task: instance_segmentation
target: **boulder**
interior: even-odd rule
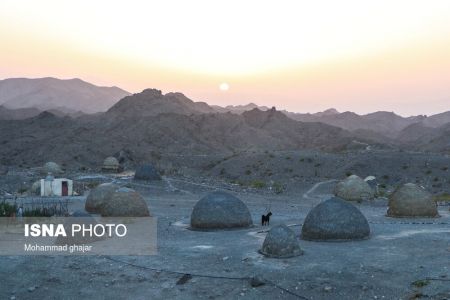
[[[141,217],[150,216],[150,213],[146,203],[142,196],[134,190],[127,188],[119,188],[112,193],[110,200],[105,202],[100,208],[100,212],[103,217]]]
[[[111,183],[103,183],[92,189],[89,193],[86,199],[85,206],[85,210],[91,213],[99,213],[101,206],[110,200],[114,191],[120,188],[116,185]]]
[[[269,231],[264,241],[260,252],[266,256],[270,257],[279,258],[286,258],[300,255],[304,254],[300,247],[299,242],[294,232],[288,227],[284,224],[273,227],[270,231]]]
[[[134,179],[139,180],[145,180],[149,181],[154,180],[161,180],[161,178],[158,172],[154,167],[153,165],[149,164],[142,164],[137,167],[134,177]]]
[[[335,188],[334,193],[336,196],[349,201],[355,201],[370,200],[374,198],[374,191],[369,185],[369,184],[359,177],[355,175],[351,175],[344,180],[338,183]]]
[[[357,207],[337,197],[333,197],[319,204],[310,211],[305,219],[302,229],[301,238],[305,240],[324,241],[337,241],[356,240],[367,239],[370,234],[370,228],[367,220]]]
[[[398,188],[390,195],[389,199],[387,215],[391,217],[438,217],[437,205],[432,199],[432,195],[422,188],[412,183],[407,183]]]
[[[252,225],[252,221],[250,213],[246,205],[238,198],[228,193],[220,191],[216,191],[207,195],[197,202],[194,207],[191,216],[191,227],[194,229],[202,229],[206,230],[211,229],[223,229],[248,227]]]

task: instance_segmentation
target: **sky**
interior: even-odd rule
[[[254,103],[299,112],[318,112],[332,107],[340,110],[367,113],[379,110],[393,111],[404,116],[423,114],[428,115],[450,110],[450,1],[383,0],[375,1],[347,0],[333,1],[272,1],[202,0],[128,1],[0,0],[0,79],[15,77],[36,77],[79,78],[101,86],[117,86],[134,93],[147,88],[161,89],[164,93],[174,91],[182,92],[195,101],[204,101],[210,104],[227,105]]]

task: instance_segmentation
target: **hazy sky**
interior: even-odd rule
[[[341,111],[349,110],[364,113],[380,110],[394,111],[403,115],[435,113],[450,110],[450,1],[443,0],[337,1],[219,1],[169,1],[84,1],[42,0],[36,1],[0,0],[0,78],[19,77],[39,77],[80,78],[98,85],[116,85],[134,93],[148,87],[161,89],[165,92],[180,91],[196,101],[205,101],[211,104],[244,104],[249,102],[302,112],[314,112],[333,107]]]

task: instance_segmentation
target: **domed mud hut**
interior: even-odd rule
[[[358,240],[369,238],[370,233],[370,228],[367,220],[363,214],[353,205],[337,197],[333,197],[319,204],[310,211],[305,219],[302,229],[301,238],[305,240],[326,241],[335,241]]]
[[[194,207],[191,216],[191,227],[194,229],[202,229],[206,230],[213,229],[219,229],[242,228],[252,226],[252,221],[250,213],[246,205],[238,198],[228,193],[220,191],[216,191],[207,195],[197,202]]]
[[[32,195],[40,195],[41,193],[41,182],[42,181],[38,180],[34,182],[31,187],[31,191]]]
[[[111,156],[112,157],[107,157],[104,161],[102,166],[102,170],[103,172],[107,172],[116,173],[120,171],[120,166],[119,162],[116,158]]]
[[[374,191],[369,185],[369,184],[358,176],[354,175],[351,175],[344,180],[339,182],[336,186],[334,192],[335,196],[339,197],[343,199],[351,201],[355,201],[370,200],[374,198]]]
[[[287,258],[296,256],[304,254],[300,247],[299,242],[293,230],[292,230],[284,224],[282,224],[272,228],[268,233],[264,241],[260,252],[266,256],[276,258]]]
[[[103,217],[141,217],[150,216],[150,213],[146,203],[142,196],[137,192],[132,189],[126,188],[119,188],[112,193],[110,200],[105,202],[100,208],[100,212]]]
[[[134,179],[139,180],[145,180],[149,181],[156,180],[161,180],[161,178],[158,172],[154,166],[151,164],[147,163],[145,164],[139,165],[136,170],[134,177]]]
[[[64,222],[63,226],[68,236],[61,236],[63,235],[58,236],[55,242],[55,245],[66,245],[64,244],[74,245],[72,244],[78,245],[87,244],[104,239],[103,237],[99,237],[95,236],[85,235],[81,232],[76,232],[72,234],[72,224],[78,224],[83,225],[87,227],[90,225],[94,226],[98,224],[96,220],[88,213],[80,210],[75,212],[67,218],[64,218]]]
[[[99,213],[101,206],[110,200],[114,191],[120,188],[116,185],[111,183],[103,183],[91,190],[90,191],[86,199],[85,206],[85,210],[91,213]]]
[[[407,183],[396,189],[389,197],[387,216],[394,217],[438,217],[437,205],[432,199],[432,195],[422,188],[412,183]]]
[[[55,175],[63,173],[61,168],[57,163],[53,162],[48,162],[44,164],[42,171],[42,173],[46,175],[49,173]]]

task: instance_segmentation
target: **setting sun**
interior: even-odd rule
[[[223,91],[228,91],[229,89],[229,84],[227,83],[221,83],[219,87],[220,90]]]

